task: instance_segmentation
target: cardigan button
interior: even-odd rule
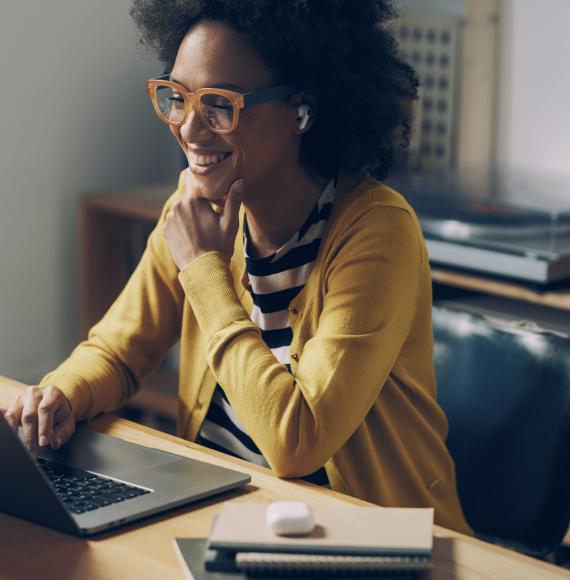
[[[203,403],[201,401],[197,401],[195,405],[195,409],[197,410],[201,410],[203,406]]]
[[[293,315],[297,316],[299,313],[299,309],[295,307],[289,307],[289,310]]]
[[[297,362],[298,362],[299,358],[298,354],[297,353],[293,353],[289,356],[291,356],[291,359]]]

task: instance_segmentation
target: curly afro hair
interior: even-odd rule
[[[386,178],[388,169],[393,165],[395,147],[408,145],[412,102],[417,99],[418,79],[412,67],[399,58],[397,44],[387,25],[397,15],[392,0],[133,0],[131,14],[140,31],[142,44],[151,47],[170,71],[173,66],[179,45],[188,30],[200,20],[208,19],[220,21],[247,35],[263,60],[272,71],[276,83],[291,83],[309,90],[315,98],[318,106],[318,114],[315,124],[303,137],[300,148],[300,163],[324,177],[335,175],[339,170],[364,171],[379,180]]]

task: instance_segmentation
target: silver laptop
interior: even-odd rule
[[[0,482],[0,511],[18,517],[67,533],[78,535],[91,535],[165,510],[231,490],[250,481],[250,475],[135,444],[94,432],[85,425],[78,425],[76,433],[62,449],[41,448],[37,460],[33,459],[20,439],[12,430],[0,411],[0,462],[3,472]]]

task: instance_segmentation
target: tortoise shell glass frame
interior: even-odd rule
[[[157,116],[168,125],[181,126],[186,120],[190,112],[194,109],[198,114],[202,122],[212,131],[219,134],[228,134],[235,130],[238,124],[240,110],[258,103],[285,99],[300,89],[294,85],[288,84],[242,93],[226,89],[216,88],[201,88],[193,92],[188,91],[180,84],[170,80],[168,74],[157,78],[146,80],[147,90]],[[206,111],[209,106],[205,104],[207,99],[215,99],[223,96],[231,104],[232,114],[229,128],[220,128],[213,125]],[[175,120],[165,115],[161,109],[157,95],[157,91],[162,88],[171,90],[184,99],[184,111],[182,116]]]

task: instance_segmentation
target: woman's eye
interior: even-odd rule
[[[184,101],[183,97],[179,94],[177,93],[173,93],[172,95],[168,97],[168,100],[172,102],[183,103]]]
[[[219,97],[217,98],[210,99],[207,105],[212,108],[220,110],[228,110],[232,108],[232,104],[224,97]]]

